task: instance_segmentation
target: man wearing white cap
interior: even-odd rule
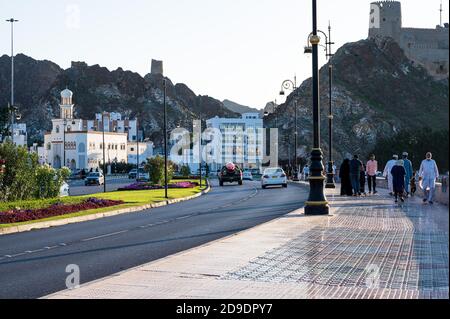
[[[392,196],[394,195],[393,184],[393,177],[391,173],[392,169],[396,164],[399,158],[398,155],[393,155],[393,158],[389,161],[387,163],[385,167],[383,175],[388,181],[388,188],[390,192],[391,197]]]
[[[406,152],[404,152],[403,155],[404,168],[406,172],[405,179],[405,190],[407,194],[407,196],[409,196],[410,190],[410,182],[413,175],[413,168],[412,163],[408,158],[409,154]]]
[[[426,159],[422,163],[420,167],[419,174],[419,179],[421,182],[421,188],[423,189],[425,197],[423,200],[424,204],[428,201],[429,204],[433,204],[433,199],[435,191],[435,187],[436,179],[438,178],[439,174],[438,168],[436,162],[432,159],[432,155],[430,152],[426,154]]]

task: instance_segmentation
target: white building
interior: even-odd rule
[[[219,154],[214,154],[211,158],[207,160],[211,166],[211,170],[215,170],[219,169],[228,162],[233,162],[245,169],[261,169],[263,160],[263,121],[258,113],[244,113],[241,118],[221,118],[217,117],[207,120],[207,128],[219,130],[220,132],[219,140],[214,142],[219,143]]]
[[[44,140],[45,158],[48,164],[55,168],[66,166],[72,169],[87,169],[99,167],[103,160],[103,138],[101,113],[94,121],[90,121],[73,118],[73,111],[74,105],[72,101],[73,94],[70,90],[66,89],[61,92],[60,118],[52,120],[52,131],[46,134]],[[129,128],[133,126],[131,121],[126,120],[124,121],[113,118],[114,114],[105,114],[104,128],[105,160],[106,163],[120,162],[126,163],[128,159],[127,154],[127,146],[128,138],[133,138],[133,130]],[[65,140],[65,148],[63,145]]]
[[[23,146],[27,147],[27,131],[26,124],[24,123],[16,123],[12,126],[13,130],[13,140],[15,145],[19,146]]]
[[[128,142],[128,163],[131,164],[137,164],[138,156],[138,144],[139,146],[139,162],[142,163],[146,162],[147,158],[149,158],[153,157],[153,152],[154,146],[153,142],[149,142],[145,141],[143,142],[138,142],[140,143],[132,142]]]

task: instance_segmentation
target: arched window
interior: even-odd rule
[[[81,153],[85,153],[86,151],[86,147],[84,143],[79,143],[78,148],[78,152]]]
[[[60,132],[59,127],[59,125],[57,125],[55,129],[56,133],[59,133]]]
[[[51,143],[47,143],[47,150],[51,150]]]

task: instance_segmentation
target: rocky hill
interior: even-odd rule
[[[98,65],[89,66],[83,62],[72,62],[71,67],[66,70],[61,69],[58,65],[48,61],[37,61],[20,53],[15,59],[15,99],[20,108],[29,131],[29,141],[43,141],[43,134],[51,128],[51,119],[59,115],[60,91],[67,87],[74,91],[75,115],[80,118],[89,119],[93,118],[96,112],[107,111],[119,112],[130,118],[138,117],[147,137],[151,138],[157,145],[162,139],[163,113],[163,75],[149,74],[143,77],[136,73],[119,69],[112,71]],[[203,119],[216,116],[225,117],[236,117],[240,115],[225,108],[222,102],[208,96],[198,96],[184,84],[174,84],[167,78],[168,123],[169,130],[178,125],[188,128],[192,128],[192,120],[198,118],[201,113]],[[6,106],[10,99],[10,57],[5,55],[0,58],[0,107]]]
[[[247,106],[242,105],[227,99],[226,99],[222,102],[226,108],[233,112],[242,114],[245,113],[258,113],[262,116],[264,112],[264,111],[254,108]]]
[[[356,153],[366,156],[374,147],[378,139],[391,137],[403,129],[411,130],[427,127],[435,129],[448,129],[449,104],[448,79],[436,82],[424,69],[415,66],[407,58],[396,42],[389,38],[379,38],[372,40],[363,40],[345,45],[338,50],[330,62],[334,68],[332,96],[334,116],[334,158],[339,161],[344,157]],[[298,103],[299,147],[298,151],[300,156],[309,158],[312,135],[312,112],[311,79],[307,79],[294,93],[289,96],[285,104],[280,105],[275,114],[269,116],[265,123],[265,127],[274,127],[278,115],[279,135],[293,136],[294,128],[294,98]],[[328,152],[328,63],[320,71],[321,123],[322,148],[327,156]],[[288,153],[286,145],[282,143],[280,152],[282,157],[286,158]],[[291,154],[295,153],[292,147]]]

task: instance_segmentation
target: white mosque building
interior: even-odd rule
[[[55,168],[60,168],[64,166],[74,169],[93,169],[98,168],[103,161],[103,142],[105,146],[105,163],[128,163],[129,151],[128,143],[135,143],[138,138],[137,129],[137,120],[122,119],[120,114],[116,113],[110,113],[96,114],[95,120],[89,120],[75,119],[73,114],[74,106],[72,100],[73,96],[73,92],[68,89],[61,91],[60,118],[52,119],[52,131],[46,134],[44,140],[44,157],[46,162],[51,166]],[[103,126],[104,128],[104,143],[103,140]]]

